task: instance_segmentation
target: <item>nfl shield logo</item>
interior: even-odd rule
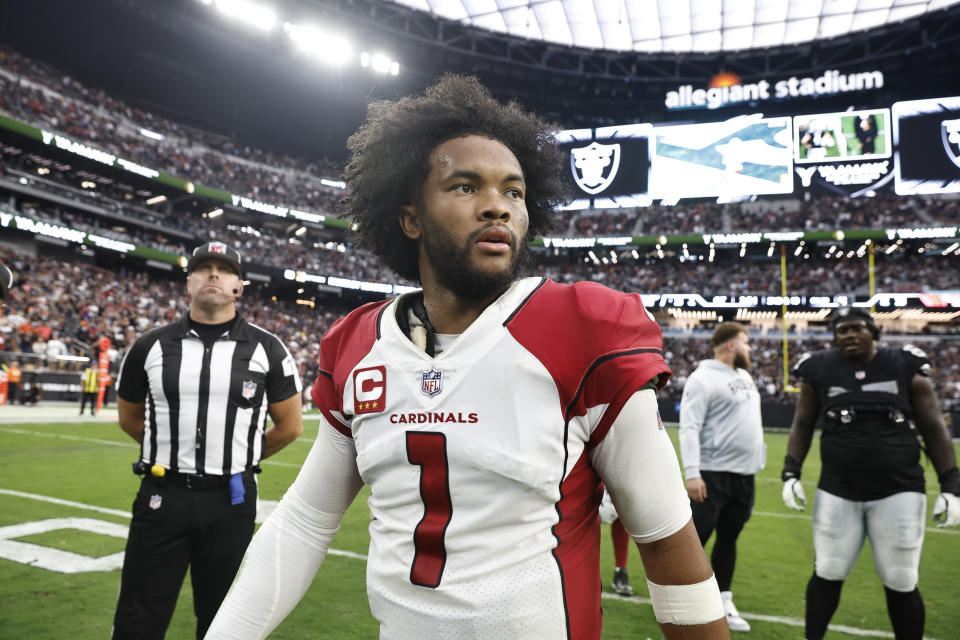
[[[153,510],[159,509],[162,503],[162,496],[158,495],[151,495],[149,503],[149,508]]]
[[[257,385],[255,381],[245,380],[242,385],[242,397],[248,400],[252,399],[256,393]]]
[[[422,382],[421,391],[427,396],[431,397],[441,392],[442,388],[442,371],[430,370],[422,373]]]
[[[226,253],[226,245],[222,243],[218,242],[211,242],[208,246],[209,251],[213,253],[224,254]]]
[[[865,371],[861,370],[859,370],[854,373],[856,379],[861,380],[865,379],[866,375]]]

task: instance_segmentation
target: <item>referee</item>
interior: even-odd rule
[[[236,300],[243,291],[241,257],[235,249],[218,241],[196,247],[187,265],[188,317],[146,333],[133,344],[122,362],[118,386],[119,426],[142,446],[134,471],[144,476],[132,509],[133,515],[127,543],[113,631],[113,639],[159,639],[165,636],[188,565],[191,569],[198,639],[203,637],[228,590],[253,533],[257,499],[258,462],[291,442],[302,433],[301,383],[294,359],[278,337],[241,319],[236,313]],[[264,430],[268,412],[275,426]]]

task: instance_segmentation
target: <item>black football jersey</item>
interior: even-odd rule
[[[923,351],[911,344],[899,349],[879,348],[875,357],[866,367],[843,356],[839,348],[803,355],[795,367],[796,376],[816,390],[820,405],[818,425],[822,430],[821,445],[822,471],[818,488],[847,499],[861,501],[878,499],[903,491],[925,491],[923,471],[920,465],[920,448],[913,425],[909,389],[914,375],[929,375],[930,363]]]

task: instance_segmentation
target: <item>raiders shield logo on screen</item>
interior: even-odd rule
[[[613,181],[616,176],[620,163],[621,149],[620,144],[602,144],[594,142],[586,147],[571,149],[571,168],[574,179],[579,188],[590,195],[599,193],[606,189]]]
[[[951,120],[945,120],[941,122],[941,134],[943,145],[948,157],[956,165],[960,168],[960,119],[953,119]]]

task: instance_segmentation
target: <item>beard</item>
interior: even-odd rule
[[[741,368],[745,370],[750,370],[752,363],[749,354],[745,353],[736,353],[734,360],[734,368]]]
[[[516,237],[511,235],[511,243],[513,247],[513,257],[507,268],[497,272],[490,272],[479,269],[471,261],[470,253],[476,241],[486,229],[480,229],[469,235],[462,246],[458,246],[456,238],[443,227],[424,221],[423,230],[423,244],[426,256],[431,265],[440,284],[459,298],[472,301],[481,301],[496,298],[527,270],[532,263],[531,253],[525,240],[518,241]]]

